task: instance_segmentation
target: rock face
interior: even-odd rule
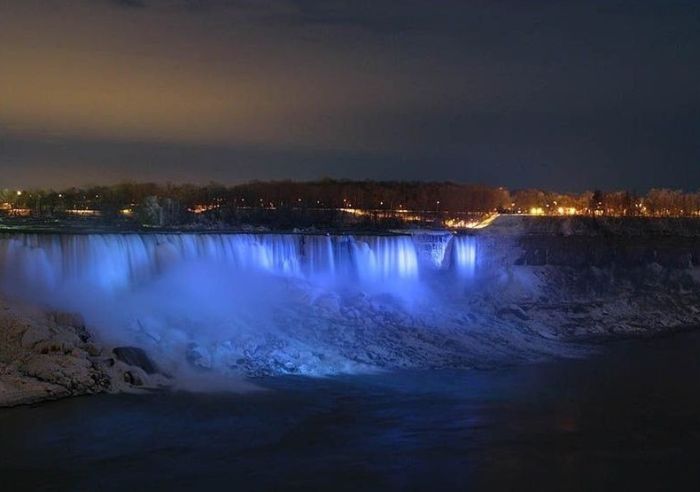
[[[681,219],[604,219],[578,218],[574,219],[505,217],[479,237],[482,286],[472,297],[479,310],[490,301],[498,305],[497,312],[503,318],[523,321],[532,330],[548,338],[566,341],[599,340],[631,336],[647,336],[700,327],[700,221]]]
[[[143,349],[135,347],[115,347],[113,352],[117,359],[125,364],[137,367],[141,369],[150,375],[158,373],[158,368]]]
[[[45,400],[110,391],[128,391],[136,387],[156,387],[167,384],[167,379],[157,373],[157,368],[141,349],[121,348],[115,353],[99,346],[90,335],[81,316],[72,313],[48,312],[14,302],[10,303],[0,299],[0,407],[34,403]]]

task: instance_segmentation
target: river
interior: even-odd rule
[[[5,490],[220,490],[299,489],[370,490],[374,489],[549,490],[697,490],[700,480],[700,332],[664,338],[618,342],[603,347],[590,358],[564,360],[485,371],[420,371],[315,379],[299,377],[260,380],[266,390],[245,394],[201,394],[99,395],[0,411],[0,489]]]

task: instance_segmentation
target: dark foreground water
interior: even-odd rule
[[[694,333],[664,339],[617,343],[588,360],[558,361],[540,365],[483,372],[442,371],[339,378],[330,380],[287,379],[268,382],[269,391],[245,395],[164,394],[145,396],[97,396],[0,411],[0,490],[169,490],[328,489],[337,490],[404,489],[521,490],[697,490],[700,485],[700,334]]]

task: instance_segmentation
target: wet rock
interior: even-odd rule
[[[141,368],[146,374],[154,374],[158,372],[158,368],[154,362],[149,357],[143,349],[136,347],[117,347],[112,350],[117,359],[125,364]]]

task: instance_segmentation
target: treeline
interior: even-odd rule
[[[15,210],[31,211],[32,216],[56,217],[81,211],[94,211],[104,218],[122,218],[128,214],[144,223],[166,225],[206,219],[229,220],[231,215],[251,214],[239,211],[250,209],[276,210],[280,213],[291,210],[331,210],[354,209],[373,210],[379,212],[401,210],[437,212],[454,211],[486,212],[507,207],[510,195],[506,189],[452,183],[390,182],[323,180],[314,182],[274,181],[270,182],[253,182],[232,186],[225,186],[214,183],[205,186],[144,183],[122,183],[117,185],[59,190],[3,190],[0,194],[0,202]]]
[[[483,213],[498,211],[502,213],[577,214],[628,216],[687,216],[700,214],[700,193],[686,193],[674,190],[655,189],[643,195],[628,191],[603,192],[593,191],[576,194],[567,194],[536,190],[508,190],[503,188],[440,182],[352,181],[326,179],[312,182],[275,181],[267,182],[253,182],[232,186],[226,186],[214,183],[202,186],[186,184],[123,183],[111,186],[99,186],[61,190],[0,190],[0,204],[7,213],[23,213],[38,217],[56,217],[83,212],[98,215],[104,220],[133,220],[143,224],[172,225],[206,221],[236,222],[270,216],[272,210],[278,216],[289,215],[291,221],[301,211],[323,211],[324,216],[336,217],[336,211],[363,210],[373,217],[387,217],[394,213],[409,213],[439,215],[459,213]]]
[[[566,213],[571,210],[580,215],[643,216],[700,216],[700,192],[689,193],[678,190],[662,189],[653,189],[645,194],[638,194],[634,192],[624,191],[603,192],[599,190],[586,192],[578,194],[566,194],[536,190],[520,190],[511,192],[511,205],[508,211],[516,213],[526,213],[533,209],[542,209],[547,214],[558,214],[562,210]]]

